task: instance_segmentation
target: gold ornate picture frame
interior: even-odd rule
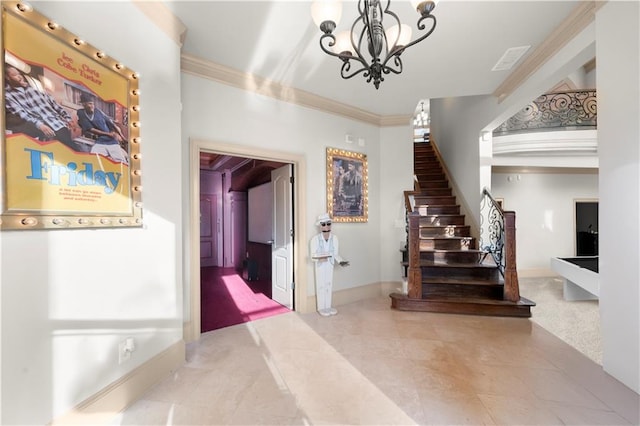
[[[334,222],[368,222],[368,169],[367,158],[365,154],[334,148],[327,148],[327,172],[326,176],[327,194],[327,211]]]
[[[138,74],[36,11],[27,3],[2,1],[3,94],[2,99],[4,121],[0,150],[0,230],[136,227],[142,226]]]

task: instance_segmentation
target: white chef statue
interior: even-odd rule
[[[316,225],[320,227],[321,232],[313,237],[310,242],[310,254],[315,266],[316,296],[317,306],[317,310],[320,315],[324,316],[337,315],[337,310],[331,306],[332,301],[333,268],[335,261],[341,266],[348,266],[349,262],[344,260],[339,254],[339,247],[338,238],[331,233],[331,218],[326,212],[317,217]]]

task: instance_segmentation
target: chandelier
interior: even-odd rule
[[[421,105],[420,112],[418,112],[414,118],[414,127],[421,128],[425,128],[430,126],[430,118],[428,113],[424,109],[424,101],[421,101],[420,104]]]
[[[411,0],[412,4],[420,15],[416,24],[418,31],[425,32],[411,42],[411,26],[401,23],[396,13],[390,10],[390,0],[386,0],[384,8],[381,0],[358,0],[359,15],[352,24],[350,31],[344,31],[334,35],[333,33],[341,17],[342,7],[340,0],[318,0],[312,3],[312,18],[323,33],[320,38],[320,47],[326,54],[342,59],[341,78],[348,79],[362,72],[368,83],[372,81],[377,90],[386,73],[400,74],[403,69],[401,55],[407,48],[420,42],[432,34],[436,25],[436,19],[432,12],[435,7],[435,0]],[[385,26],[384,19],[391,20],[391,25]],[[429,28],[425,23],[426,19],[432,21]]]

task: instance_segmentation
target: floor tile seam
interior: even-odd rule
[[[586,409],[599,412],[606,413],[613,413],[623,418],[625,417],[615,409],[607,405],[606,404],[605,409],[591,406],[592,405],[587,405],[574,403],[570,401],[561,401],[539,398],[546,405],[552,407],[565,408]]]
[[[613,409],[604,401],[591,391],[590,386],[586,387],[572,376],[567,374],[563,369],[553,370],[542,369],[535,367],[530,367],[531,370],[542,370],[554,373],[559,373],[565,384],[566,384],[573,388],[573,389],[579,396],[583,391],[588,397],[592,398],[611,410]],[[517,372],[518,376],[526,383],[528,383],[528,380],[521,372]],[[549,401],[555,401],[550,399],[545,398],[536,394],[538,398],[542,400]],[[570,401],[556,401],[562,403],[570,403]],[[592,405],[586,403],[585,407],[592,407]]]
[[[510,395],[512,396],[493,395],[485,393],[479,393],[478,395],[483,405],[496,425],[500,424],[493,413],[493,410],[488,405],[488,400],[486,403],[483,397],[488,398],[494,397],[496,396],[500,398],[507,398],[510,403],[517,402],[524,402],[526,406],[528,406],[527,402],[533,402],[535,410],[543,410],[547,415],[551,415],[556,418],[559,424],[565,424],[559,416],[552,410],[545,405],[542,401],[535,397],[531,399],[532,398],[521,398],[516,396]]]
[[[555,402],[566,405],[584,408],[598,409],[593,404],[588,401],[581,402],[573,400],[569,400],[565,399],[563,400],[553,399],[549,397],[545,397],[534,390],[536,397],[542,401],[549,402]],[[589,397],[601,404],[602,408],[606,408],[606,410],[599,410],[602,411],[616,411],[613,408],[592,393],[588,390],[580,386],[575,384],[575,382],[571,381],[571,385],[579,386],[580,390],[586,392]],[[585,397],[579,393],[578,395],[582,401]]]

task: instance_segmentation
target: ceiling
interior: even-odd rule
[[[324,98],[379,117],[410,116],[420,109],[421,99],[493,94],[516,67],[541,44],[572,12],[581,1],[529,1],[521,0],[499,1],[478,1],[440,0],[433,13],[438,21],[432,36],[402,53],[404,69],[400,75],[386,75],[378,90],[360,74],[348,80],[340,78],[341,61],[322,52],[319,46],[320,32],[311,18],[311,0],[281,1],[207,1],[165,0],[165,5],[186,27],[182,53],[200,59]],[[201,168],[211,170],[232,170],[232,190],[243,190],[268,180],[270,170],[281,165],[208,153],[201,153]],[[403,23],[411,25],[415,39],[418,15],[407,0],[392,0],[390,9],[397,13]],[[491,70],[509,48],[532,46],[512,69],[497,71]],[[343,4],[342,18],[335,32],[349,29],[357,13],[357,1],[345,0]]]
[[[437,19],[437,26],[432,36],[403,52],[404,71],[399,75],[386,75],[378,90],[360,74],[346,81],[340,77],[341,61],[322,52],[319,46],[320,31],[313,22],[310,12],[311,1],[188,1],[165,1],[166,6],[180,19],[187,29],[182,52],[242,72],[251,74],[381,116],[412,115],[421,99],[492,94],[513,70],[491,71],[508,48],[531,46],[521,61],[533,52],[570,14],[580,1],[526,1],[522,0],[500,1],[474,1],[440,0],[433,12]],[[412,26],[415,39],[418,14],[412,8],[409,1],[393,0],[390,9],[397,13],[402,22]],[[336,31],[348,29],[356,16],[357,1],[343,1],[342,18]]]

